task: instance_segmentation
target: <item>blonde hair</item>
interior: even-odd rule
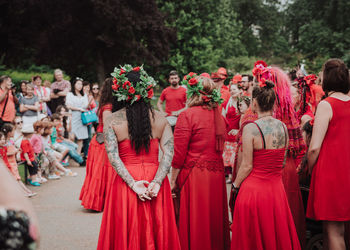
[[[217,107],[217,103],[209,102],[209,103],[204,101],[202,97],[203,97],[203,94],[198,94],[200,95],[194,94],[193,95],[193,96],[188,99],[187,103],[188,107],[197,106],[203,106],[210,110],[213,108]],[[202,92],[207,93],[205,94],[211,95],[214,89],[216,89],[216,84],[210,78],[200,76],[195,78],[199,81],[200,81],[203,86],[203,88]]]

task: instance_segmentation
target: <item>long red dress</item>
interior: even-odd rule
[[[120,176],[116,174],[113,179],[113,183],[111,187],[110,193],[106,200],[101,226],[97,249],[104,250],[122,250],[155,250],[181,249],[176,225],[170,186],[168,178],[164,179],[157,197],[149,201],[141,201],[133,190],[124,182]],[[119,155],[126,168],[136,181],[143,180],[151,182],[156,174],[159,165],[158,158],[159,143],[157,139],[152,139],[148,154],[143,150],[138,154],[132,149],[130,140],[125,140],[119,143]]]
[[[180,205],[178,226],[181,245],[181,249],[185,250],[190,249],[194,250],[229,249],[230,245],[229,230],[228,209],[226,188],[222,156],[222,152],[216,151],[215,146],[214,111],[205,109],[199,105],[188,109],[180,114],[175,129],[174,140],[175,152],[172,164],[173,167],[181,170],[177,179],[177,185],[181,189],[180,198]]]
[[[231,249],[234,250],[280,250],[301,249],[292,215],[289,206],[282,179],[282,170],[285,151],[285,147],[280,149],[268,149],[254,150],[253,155],[253,167],[252,171],[242,183],[236,201],[234,211],[232,227],[232,238]]]
[[[350,101],[345,102],[331,97],[324,99],[332,106],[333,115],[328,127],[325,137],[322,144],[318,159],[313,169],[312,173],[307,210],[307,217],[318,220],[335,221],[350,221],[350,195],[349,197],[350,184]]]
[[[106,152],[104,143],[100,144],[96,141],[96,134],[92,139],[90,143],[86,165],[86,174],[85,178],[84,183],[81,190],[79,199],[82,201],[81,203],[84,208],[93,210],[98,211],[103,211],[105,200],[108,194],[114,174],[116,174],[110,163]],[[108,104],[101,108],[99,115],[99,125],[96,132],[103,132],[103,119],[102,115],[104,111],[112,110],[112,104]]]

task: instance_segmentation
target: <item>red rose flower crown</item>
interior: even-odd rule
[[[223,103],[223,99],[221,98],[221,94],[219,90],[215,88],[212,92],[213,93],[209,94],[203,91],[204,88],[201,80],[197,80],[198,75],[194,72],[190,72],[189,74],[185,76],[182,82],[182,84],[187,86],[187,97],[188,99],[192,97],[194,95],[202,96],[202,100],[206,103],[212,102],[220,104]]]
[[[153,77],[149,76],[142,66],[134,67],[128,64],[123,65],[118,68],[116,66],[111,74],[113,78],[113,83],[112,87],[113,91],[113,95],[116,96],[118,101],[124,101],[133,103],[142,99],[147,102],[151,100],[154,94],[153,88],[156,86],[156,82]],[[128,73],[133,72],[139,72],[140,76],[139,81],[133,83],[129,81],[128,77]]]

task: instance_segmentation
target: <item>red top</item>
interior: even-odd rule
[[[97,132],[102,133],[103,131],[103,112],[106,111],[112,111],[112,104],[107,104],[103,106],[99,111],[98,116],[99,120],[99,124],[97,128]]]
[[[1,117],[3,121],[10,122],[11,122],[14,120],[16,112],[15,107],[14,98],[12,94],[12,91],[8,91],[8,95],[7,93],[8,99],[3,117]],[[5,105],[6,99],[6,95],[5,97],[1,103],[0,104],[0,117],[2,113]],[[4,92],[0,87],[0,95],[4,93]]]
[[[26,161],[25,156],[24,158],[24,153],[27,153],[29,157],[30,161],[34,161],[35,159],[34,151],[31,145],[29,140],[27,139],[23,139],[21,143],[21,149],[22,151],[20,156],[22,161]]]
[[[350,221],[350,198],[349,194],[350,186],[350,155],[349,151],[350,145],[350,101],[342,101],[333,97],[329,97],[325,99],[331,106],[333,113],[332,119],[330,120],[327,131],[322,144],[319,155],[312,172],[311,182],[307,210],[307,217],[318,220],[339,221]]]
[[[237,110],[234,106],[230,105],[228,108],[228,102],[230,101],[225,101],[222,105],[223,109],[225,110],[226,115],[226,119],[228,123],[228,132],[232,130],[233,129],[239,130],[239,124],[241,116],[237,111]],[[227,135],[226,140],[229,141],[234,141],[236,140],[236,136],[234,135]]]
[[[204,109],[202,106],[196,106],[189,108],[180,114],[176,124],[174,136],[174,155],[172,165],[172,167],[180,169],[197,167],[202,168],[208,168],[209,170],[220,171],[224,169],[223,167],[222,152],[220,151],[216,151],[216,142],[214,114],[213,110]]]
[[[225,103],[227,101],[231,98],[229,97],[231,97],[228,86],[224,85],[223,85],[220,90],[222,100],[223,98]]]
[[[11,167],[8,161],[7,152],[7,147],[5,146],[1,147],[0,148],[0,155],[6,165],[10,170],[11,168]]]
[[[186,104],[186,89],[181,87],[179,87],[175,89],[171,87],[167,87],[167,88],[163,90],[160,97],[161,101],[166,101],[165,110],[165,112],[170,116],[172,112],[180,110],[184,108]]]

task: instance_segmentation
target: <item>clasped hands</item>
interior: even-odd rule
[[[160,185],[157,183],[152,181],[150,184],[149,182],[144,180],[139,180],[141,181],[135,181],[134,185],[132,186],[132,190],[137,194],[140,200],[145,201],[146,199],[148,200],[152,200],[152,199],[157,197],[158,194],[160,189]]]

